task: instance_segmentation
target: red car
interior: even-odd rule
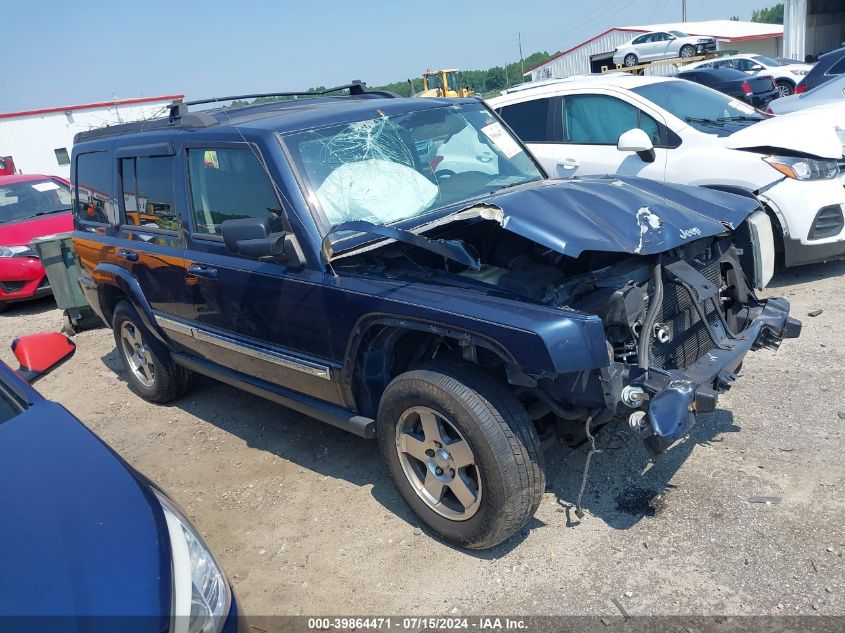
[[[34,238],[72,230],[71,197],[69,183],[62,178],[40,175],[0,176],[0,311],[4,310],[9,303],[43,296],[51,292],[44,268],[29,243]]]

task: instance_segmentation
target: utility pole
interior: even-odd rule
[[[681,0],[682,4],[682,22],[686,22],[687,20],[687,4],[686,0]]]
[[[524,61],[522,48],[521,43],[521,33],[518,33],[518,41],[520,58],[521,66],[521,71],[520,82],[524,80]]]

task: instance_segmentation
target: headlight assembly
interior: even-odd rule
[[[23,257],[37,257],[37,255],[29,246],[23,245],[17,246],[0,246],[0,258]]]
[[[839,173],[838,163],[834,160],[822,160],[807,158],[780,156],[770,156],[762,158],[775,169],[786,176],[798,180],[823,180],[835,178]]]
[[[154,493],[160,502],[164,512],[171,544],[173,579],[172,614],[173,622],[172,630],[177,633],[219,633],[229,612],[231,597],[229,585],[210,551],[185,517],[172,501],[159,491],[153,488]]]

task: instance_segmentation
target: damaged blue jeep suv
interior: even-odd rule
[[[168,117],[77,134],[72,161],[76,226],[74,242],[82,267],[80,282],[93,308],[110,325],[132,389],[151,402],[167,402],[184,394],[193,373],[207,375],[364,437],[376,438],[392,480],[409,506],[440,536],[463,547],[488,548],[515,534],[536,511],[544,491],[543,445],[559,441],[577,444],[598,427],[619,420],[657,456],[686,434],[698,413],[712,411],[750,349],[773,348],[801,331],[784,299],[755,297],[772,274],[771,225],[754,198],[633,178],[551,180],[505,124],[479,99],[401,99],[352,83],[339,96],[322,95],[243,106],[196,108],[216,101],[172,104]]]

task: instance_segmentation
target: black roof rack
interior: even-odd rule
[[[246,94],[222,97],[215,97],[191,101],[175,100],[170,104],[169,119],[170,123],[176,123],[189,114],[187,107],[191,106],[250,99],[255,99],[269,97],[310,97],[326,95],[348,89],[350,96],[370,95],[391,98],[399,97],[395,93],[384,91],[367,91],[366,83],[360,80],[352,80],[350,83],[318,91],[303,91]]]
[[[189,111],[189,106],[210,104],[265,97],[322,97],[347,89],[350,97],[367,98],[396,98],[400,95],[387,91],[367,90],[366,83],[360,80],[354,80],[347,84],[318,91],[304,92],[283,92],[252,94],[221,97],[187,101],[179,99],[168,104],[168,116],[142,121],[105,126],[101,128],[80,132],[75,135],[74,142],[132,132],[158,130],[176,127],[185,128],[201,128],[220,124],[220,119],[210,111]]]

